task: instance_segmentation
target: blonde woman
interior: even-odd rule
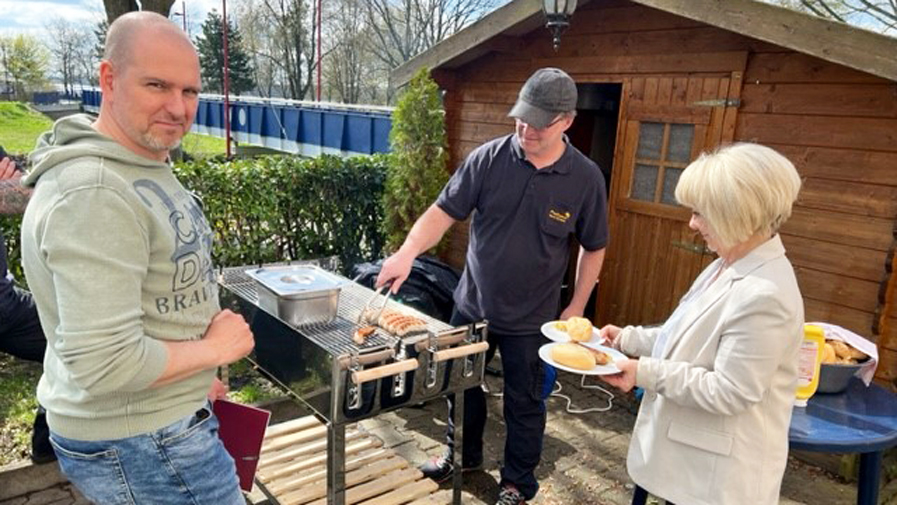
[[[701,273],[662,328],[604,326],[600,331],[613,346],[633,358],[618,363],[621,373],[602,378],[625,392],[636,386],[645,390],[626,461],[630,475],[638,486],[633,503],[644,503],[646,492],[680,505],[777,504],[788,451],[788,432],[797,376],[797,355],[804,319],[802,297],[777,229],[790,217],[801,183],[793,164],[777,152],[762,145],[742,143],[724,147],[693,162],[682,174],[676,189],[676,200],[693,211],[689,224],[719,257]]]

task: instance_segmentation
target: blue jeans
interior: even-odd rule
[[[218,437],[218,421],[209,408],[203,408],[190,416],[152,433],[116,440],[94,441],[82,441],[65,438],[51,432],[51,439],[63,473],[87,499],[97,504],[108,505],[128,504],[179,505],[246,505],[240,490],[234,461],[225,449]]]

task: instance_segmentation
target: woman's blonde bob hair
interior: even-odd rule
[[[675,192],[678,202],[704,217],[723,246],[731,247],[744,241],[758,232],[772,236],[790,216],[793,202],[797,199],[801,184],[801,180],[793,164],[783,156],[769,147],[751,143],[735,143],[702,155],[688,166],[680,176]]]

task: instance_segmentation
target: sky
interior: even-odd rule
[[[105,14],[102,0],[0,0],[0,34],[7,35],[22,33],[27,33],[40,37],[48,20],[55,16],[60,16],[70,20],[78,20],[95,23],[104,18]],[[197,36],[201,22],[212,8],[221,9],[221,0],[180,0],[176,0],[171,12],[181,12],[183,1],[186,8],[190,31],[192,36]],[[181,21],[179,16],[176,20]]]

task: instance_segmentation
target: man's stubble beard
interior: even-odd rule
[[[141,138],[145,147],[153,151],[159,152],[172,150],[178,147],[181,143],[183,137],[180,137],[168,144],[163,141],[149,132],[146,132],[140,135]]]

